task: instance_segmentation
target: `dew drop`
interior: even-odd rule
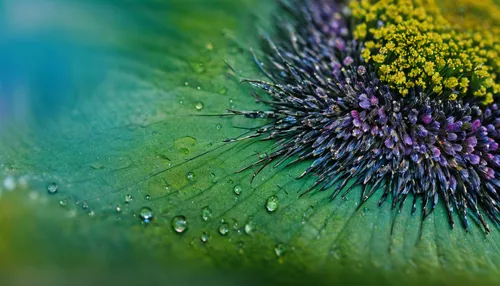
[[[125,202],[128,203],[132,202],[133,198],[132,195],[128,194],[125,196]]]
[[[223,220],[222,219],[219,229],[219,233],[223,236],[227,235],[229,232],[230,228],[228,223],[227,223]]]
[[[82,205],[82,209],[88,209],[88,205],[87,201],[83,201]]]
[[[145,223],[149,223],[152,219],[153,218],[153,214],[152,210],[148,207],[143,207],[140,211],[139,215],[141,220]]]
[[[219,90],[219,92],[220,94],[225,95],[227,93],[227,89],[223,87]]]
[[[182,233],[187,230],[188,224],[187,220],[184,216],[180,215],[173,218],[172,222],[172,226],[174,230],[178,233]]]
[[[88,213],[89,216],[94,216],[95,214],[96,213],[92,210],[91,209]]]
[[[256,227],[253,221],[252,222],[251,220],[247,222],[244,227],[244,230],[247,235],[249,235],[254,232]]]
[[[221,130],[222,128],[222,126],[219,122],[216,126],[217,131],[218,130]]]
[[[203,232],[200,238],[201,242],[205,243],[209,240],[209,236],[207,232]]]
[[[274,251],[276,255],[276,256],[280,257],[284,256],[286,252],[286,247],[281,243],[279,243],[275,246]]]
[[[240,195],[242,190],[242,187],[239,185],[235,185],[233,189],[233,191],[235,194],[236,195]]]
[[[3,182],[3,185],[6,190],[10,191],[14,190],[16,186],[14,178],[10,176],[9,176],[5,178]]]
[[[195,176],[196,175],[192,172],[188,172],[186,176],[188,180],[192,181],[193,179],[194,181]]]
[[[195,104],[195,108],[200,111],[201,110],[202,110],[204,106],[202,102],[198,102]]]
[[[201,216],[203,221],[207,221],[211,219],[212,215],[212,213],[211,209],[207,206],[203,208],[202,207]]]
[[[57,192],[58,188],[58,185],[56,183],[52,183],[48,185],[47,189],[49,193],[49,194],[53,194]]]
[[[145,195],[145,200],[150,200],[151,198],[152,197],[148,194],[149,195]]]
[[[67,200],[60,200],[59,203],[60,206],[63,207],[67,206]]]
[[[278,197],[274,195],[272,195],[266,200],[266,204],[265,206],[268,212],[273,212],[277,210],[279,205]]]
[[[121,206],[119,205],[116,206],[116,211],[119,212],[123,211],[122,210]]]

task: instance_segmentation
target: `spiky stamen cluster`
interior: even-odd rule
[[[278,148],[248,167],[261,166],[254,176],[268,164],[291,164],[312,159],[312,163],[299,178],[313,174],[318,178],[305,193],[314,190],[332,190],[331,198],[346,194],[358,185],[362,187],[362,203],[377,192],[381,193],[380,205],[391,195],[393,207],[402,208],[409,194],[414,194],[412,213],[416,211],[416,199],[421,197],[424,219],[435,208],[439,200],[443,200],[453,227],[453,213],[456,209],[465,229],[469,228],[469,212],[481,223],[485,230],[490,231],[484,215],[496,224],[500,223],[499,190],[500,154],[497,147],[500,142],[500,111],[496,103],[484,109],[458,101],[438,101],[415,88],[404,97],[380,82],[372,66],[365,64],[360,52],[362,45],[353,39],[351,30],[347,23],[348,11],[341,5],[330,0],[297,1],[295,8],[285,6],[291,13],[294,24],[281,27],[279,40],[276,45],[268,39],[266,66],[261,65],[270,81],[250,80],[251,84],[266,92],[273,100],[257,99],[269,105],[272,111],[230,111],[251,118],[270,118],[272,122],[260,128],[248,137],[259,137],[263,140],[277,140]]]

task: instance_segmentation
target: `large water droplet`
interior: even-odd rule
[[[174,148],[176,149],[182,154],[186,155],[190,153],[191,149],[193,149],[193,147],[195,147],[197,141],[194,137],[188,136],[183,136],[185,137],[178,138],[174,140]]]
[[[205,243],[209,240],[209,236],[207,232],[203,232],[200,238],[200,240],[204,243]]]
[[[274,195],[272,195],[266,200],[266,204],[265,206],[268,212],[273,212],[277,210],[279,205],[278,197]]]
[[[202,110],[204,106],[202,102],[198,102],[195,104],[195,108],[200,111]]]
[[[184,216],[180,215],[173,218],[172,222],[172,226],[174,230],[178,233],[182,233],[187,230],[188,224],[187,220]]]
[[[203,220],[203,221],[207,221],[212,218],[212,213],[211,209],[207,206],[203,208],[202,207],[201,216]]]
[[[236,195],[240,195],[242,191],[242,187],[239,185],[235,185],[233,189],[233,191]]]
[[[143,207],[140,211],[139,215],[141,220],[145,223],[149,223],[152,219],[153,218],[153,214],[152,210],[148,207]]]
[[[219,229],[219,233],[224,236],[228,234],[230,229],[230,227],[228,223],[227,223],[223,220],[222,219]]]
[[[47,189],[49,193],[49,194],[53,194],[57,192],[58,188],[58,185],[56,183],[52,183],[48,185]]]
[[[286,252],[286,248],[282,243],[278,243],[275,247],[274,249],[275,253],[278,257],[280,257],[284,256]]]

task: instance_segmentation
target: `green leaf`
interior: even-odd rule
[[[18,283],[20,274],[27,283],[65,284],[67,280],[95,283],[211,283],[219,285],[240,282],[276,284],[294,282],[324,284],[364,282],[396,285],[430,283],[448,285],[473,282],[494,284],[499,281],[499,236],[497,228],[487,236],[475,225],[468,234],[458,225],[451,231],[444,209],[440,207],[422,223],[420,212],[410,215],[411,203],[398,214],[388,203],[379,208],[375,198],[358,208],[360,191],[356,190],[343,199],[329,200],[329,192],[313,193],[300,197],[315,178],[294,179],[307,167],[307,163],[290,167],[266,168],[250,183],[255,169],[235,173],[254,162],[273,147],[272,142],[244,141],[223,144],[224,139],[236,137],[265,122],[233,116],[217,116],[229,108],[264,108],[250,96],[255,90],[237,78],[263,78],[253,60],[249,48],[259,51],[259,35],[262,30],[272,33],[271,14],[279,12],[274,2],[265,0],[155,1],[53,1],[46,1],[52,6],[37,17],[14,17],[29,7],[40,9],[36,1],[5,1],[7,32],[0,48],[5,59],[11,59],[12,66],[0,68],[1,74],[8,74],[5,95],[0,98],[3,105],[0,128],[0,178],[2,182],[0,200],[0,277],[8,283]],[[176,216],[186,217],[187,229],[178,234],[172,224]],[[148,224],[141,220],[141,210],[144,206],[152,210],[153,218]],[[51,194],[48,190],[51,183],[57,184],[57,191]],[[275,206],[265,205],[275,198]]]

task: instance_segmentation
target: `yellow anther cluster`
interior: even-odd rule
[[[365,60],[373,62],[378,70],[380,79],[398,90],[402,95],[406,95],[411,87],[419,87],[428,93],[453,99],[469,96],[479,97],[486,103],[492,103],[494,96],[499,95],[500,85],[497,80],[500,63],[500,33],[498,26],[500,17],[498,13],[499,8],[492,2],[488,13],[489,21],[482,21],[471,16],[462,21],[452,21],[456,15],[451,8],[455,0],[442,0],[439,4],[434,0],[353,0],[351,6],[353,15],[358,24],[353,32],[356,39],[364,41],[365,45],[362,56]],[[481,2],[480,6],[484,8],[484,2],[496,0],[456,0],[464,5]]]

